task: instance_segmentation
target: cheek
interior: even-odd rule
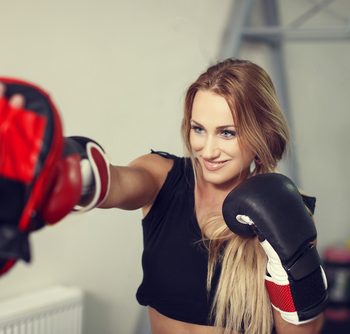
[[[239,145],[237,141],[236,139],[233,143],[229,141],[225,143],[225,141],[222,146],[222,150],[227,154],[240,160],[244,166],[249,165],[250,165],[252,161],[253,161],[255,156],[254,153],[249,150],[242,150]]]
[[[241,151],[241,158],[242,162],[245,167],[250,166],[253,161],[254,161],[255,155],[253,152],[249,151]]]
[[[189,136],[190,141],[190,145],[193,151],[197,151],[201,150],[204,145],[204,143],[203,138],[202,138],[199,136],[192,133],[190,133],[190,138]]]
[[[234,140],[223,140],[221,143],[221,151],[233,157],[240,158],[242,156],[240,148],[236,139]]]

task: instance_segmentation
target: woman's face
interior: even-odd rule
[[[201,90],[196,93],[193,104],[192,111],[190,137],[190,143],[194,156],[198,160],[202,175],[204,181],[219,186],[226,186],[231,187],[235,186],[242,177],[246,177],[249,172],[250,165],[254,158],[255,154],[248,150],[242,150],[239,146],[237,138],[237,132],[229,106],[224,98],[210,91]]]

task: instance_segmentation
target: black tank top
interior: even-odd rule
[[[208,316],[210,312],[211,296],[207,296],[206,284],[207,272],[208,254],[201,240],[201,232],[194,213],[194,177],[190,159],[177,157],[162,153],[162,155],[174,160],[174,164],[150,211],[142,221],[144,248],[142,259],[143,273],[143,280],[137,292],[137,300],[142,305],[149,305],[162,314],[173,319],[196,324],[209,325]]]
[[[202,325],[213,325],[213,321],[209,318],[210,310],[217,284],[221,268],[218,264],[212,283],[212,288],[210,294],[207,293],[206,285],[207,275],[208,253],[202,241],[201,231],[195,216],[194,205],[194,178],[191,160],[187,158],[180,158],[163,152],[153,152],[173,160],[174,164],[167,177],[151,209],[142,221],[144,250],[142,256],[143,280],[137,291],[136,298],[141,305],[150,306],[169,318],[185,322]]]

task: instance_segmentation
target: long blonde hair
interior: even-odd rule
[[[197,166],[190,144],[190,123],[193,103],[196,93],[200,90],[209,90],[225,98],[230,108],[238,134],[237,138],[241,149],[249,149],[255,153],[255,167],[251,174],[265,173],[273,171],[284,154],[289,137],[287,125],[279,104],[273,84],[268,74],[259,66],[246,60],[228,59],[210,67],[188,88],[185,99],[184,114],[182,124],[182,134],[187,154],[191,157],[195,171]],[[208,263],[207,290],[211,289],[215,268],[220,264],[221,270],[212,305],[212,316],[216,327],[220,333],[243,332],[247,334],[263,334],[270,333],[273,325],[271,306],[265,287],[264,279],[266,267],[266,257],[258,242],[257,238],[247,239],[237,236],[227,228],[221,213],[213,213],[210,217],[206,217],[204,222],[199,222],[202,227],[203,240],[208,249],[209,258]]]

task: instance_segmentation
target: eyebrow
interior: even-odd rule
[[[238,128],[235,125],[231,124],[227,125],[223,125],[216,128],[219,130],[225,129],[227,128],[231,128],[231,127],[235,129]],[[192,124],[193,122],[194,124],[204,128],[204,126],[200,123],[192,119],[190,120]]]

